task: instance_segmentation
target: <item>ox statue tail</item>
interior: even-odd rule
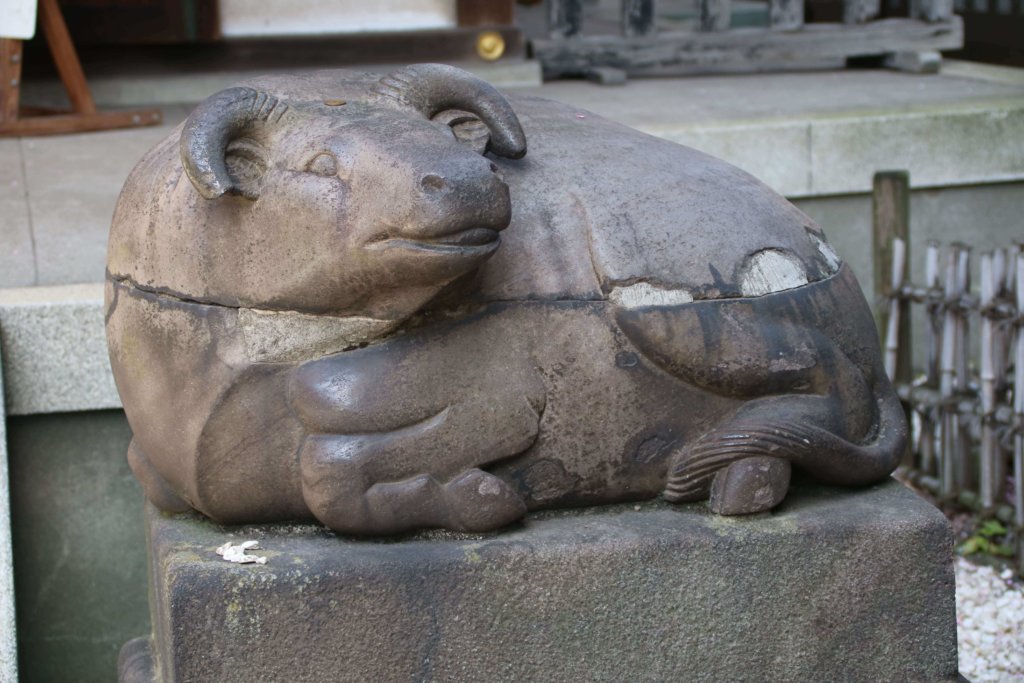
[[[767,510],[781,502],[788,488],[791,465],[809,473],[824,484],[863,485],[883,479],[895,469],[906,448],[908,433],[902,406],[886,378],[880,378],[876,384],[876,409],[873,429],[858,442],[844,436],[839,416],[843,414],[843,404],[837,396],[806,395],[765,397],[745,405],[730,418],[681,448],[674,458],[663,495],[670,502],[695,501],[710,497],[711,509],[722,514],[744,514]]]

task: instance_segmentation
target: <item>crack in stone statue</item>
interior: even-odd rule
[[[549,100],[504,96],[482,80],[452,67],[417,64],[384,77],[334,71],[262,78],[215,94],[140,162],[125,184],[113,221],[108,256],[107,325],[112,367],[134,435],[128,458],[150,501],[166,511],[194,508],[225,524],[316,518],[338,532],[390,535],[425,526],[476,531],[500,528],[534,509],[664,497],[673,502],[709,499],[713,511],[735,515],[768,510],[783,500],[793,466],[824,482],[857,485],[882,479],[894,469],[907,441],[904,415],[881,367],[873,322],[857,283],[810,219],[751,176],[718,160]]]

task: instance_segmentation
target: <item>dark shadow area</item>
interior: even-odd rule
[[[122,411],[91,412],[12,417],[7,420],[20,680],[24,683],[107,683],[114,679],[118,650],[126,640],[149,632],[142,494],[127,465],[125,454],[131,434]]]

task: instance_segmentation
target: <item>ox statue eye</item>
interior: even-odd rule
[[[307,171],[318,175],[327,177],[337,175],[338,171],[338,164],[336,159],[333,154],[327,152],[323,152],[314,157],[307,166]]]

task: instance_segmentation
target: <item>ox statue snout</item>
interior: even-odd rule
[[[497,239],[497,233],[508,227],[511,217],[511,201],[508,187],[492,169],[494,165],[485,158],[478,156],[442,166],[425,173],[416,185],[418,189],[411,214],[400,236],[412,239],[434,242],[477,245]]]

